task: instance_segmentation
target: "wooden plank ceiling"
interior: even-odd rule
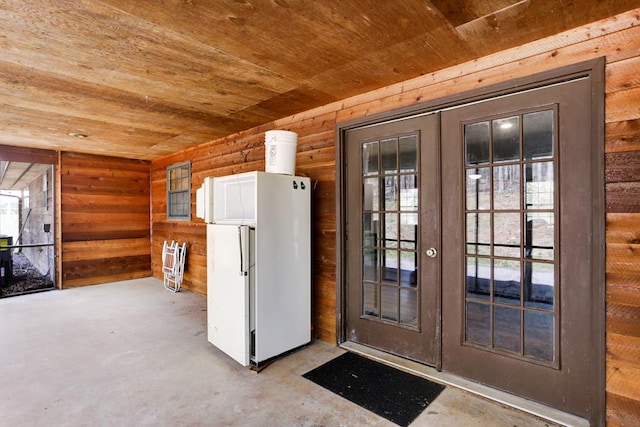
[[[395,1],[365,0],[175,0],[153,1],[111,0],[7,0],[0,2],[0,144],[98,154],[149,160],[289,115],[519,45],[640,6],[640,0],[417,0]]]

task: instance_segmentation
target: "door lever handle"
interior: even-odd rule
[[[431,258],[435,258],[437,255],[437,251],[436,249],[432,247],[433,248],[428,248],[426,251],[426,255]]]
[[[238,236],[240,256],[240,276],[247,276],[248,274],[245,263],[246,260],[244,256],[244,245],[245,243],[243,237],[243,226],[238,226]]]

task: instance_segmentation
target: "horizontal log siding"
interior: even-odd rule
[[[196,217],[189,223],[166,222],[165,167],[179,161],[192,160],[194,193],[204,176],[218,176],[264,168],[264,131],[271,129],[286,129],[299,133],[296,173],[309,176],[314,184],[313,197],[313,319],[316,336],[328,342],[336,342],[336,244],[334,131],[336,123],[427,101],[599,57],[606,57],[606,178],[607,238],[607,420],[610,425],[640,425],[640,340],[640,188],[638,169],[640,157],[640,82],[637,72],[640,67],[640,9],[467,63],[311,110],[213,141],[152,162],[152,185],[153,273],[160,278],[160,248],[163,239],[186,240],[198,255],[191,259],[185,277],[186,287],[201,293],[206,292],[205,227]]]
[[[151,276],[150,248],[150,162],[144,161],[70,153],[62,153],[60,162],[62,261],[62,288],[68,288]]]

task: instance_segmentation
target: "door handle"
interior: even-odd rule
[[[429,248],[426,250],[426,254],[428,257],[435,258],[437,255],[437,251],[436,249],[432,247],[433,248]]]
[[[240,276],[246,276],[248,275],[248,271],[245,264],[247,260],[244,256],[244,251],[246,242],[244,242],[243,235],[243,227],[246,227],[244,226],[239,226],[238,229],[238,236],[240,256]]]

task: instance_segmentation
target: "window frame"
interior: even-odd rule
[[[176,221],[191,221],[191,161],[187,161],[174,164],[167,167],[166,172],[166,208],[167,220]],[[171,179],[171,173],[176,170],[185,169],[186,167],[187,173],[186,188],[175,189],[171,189],[172,180]],[[186,194],[186,213],[177,214],[174,210],[174,206],[171,201],[173,196],[177,194]]]

